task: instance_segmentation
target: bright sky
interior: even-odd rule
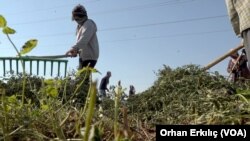
[[[120,79],[124,88],[129,88],[130,83],[134,85],[137,92],[141,92],[152,86],[157,77],[155,73],[162,69],[164,64],[172,68],[181,67],[184,65],[195,64],[205,66],[219,57],[228,52],[231,48],[235,48],[240,43],[240,39],[235,36],[228,18],[224,0],[63,0],[0,0],[0,14],[6,18],[9,26],[18,32],[10,37],[19,49],[26,41],[35,37],[38,41],[38,46],[27,55],[60,55],[65,53],[75,42],[75,33],[76,23],[71,20],[71,12],[74,6],[78,4],[83,4],[87,10],[89,18],[93,19],[96,23],[98,27],[98,34],[100,49],[100,56],[96,68],[103,74],[95,74],[94,78],[99,80],[104,77],[107,71],[111,71],[110,85],[116,85]],[[16,56],[16,52],[4,34],[0,34],[0,57],[8,56],[12,57]],[[228,75],[226,71],[226,67],[228,62],[228,58],[210,69],[210,72],[217,71],[224,75]],[[78,67],[78,58],[68,58],[69,62],[68,72]]]

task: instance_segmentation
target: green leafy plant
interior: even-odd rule
[[[1,27],[4,34],[5,34],[12,45],[13,46],[17,53],[19,58],[23,57],[20,55],[23,55],[29,52],[35,47],[36,47],[38,41],[36,39],[32,39],[26,42],[23,46],[20,52],[17,48],[11,39],[9,35],[11,34],[15,34],[16,32],[15,30],[7,26],[7,22],[5,18],[3,17],[5,16],[0,15],[0,29]],[[27,77],[25,71],[24,62],[21,58],[21,62],[23,71],[24,80],[23,81],[22,100],[22,104],[24,104],[25,92],[26,79]]]

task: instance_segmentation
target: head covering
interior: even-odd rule
[[[72,20],[75,20],[75,17],[80,17],[78,18],[86,17],[87,16],[87,12],[84,6],[80,4],[79,4],[73,8],[72,13]]]
[[[111,76],[111,71],[107,71],[107,76]]]

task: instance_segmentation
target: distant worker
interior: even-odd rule
[[[115,87],[113,95],[114,94],[113,96],[116,97],[120,96],[120,98],[122,101],[125,96],[123,89],[122,90],[121,80],[119,80],[116,87]]]
[[[247,59],[250,60],[250,0],[225,0],[229,18],[236,36],[241,37],[243,40],[243,44],[246,51]],[[250,67],[250,61],[248,61],[248,67]]]
[[[119,79],[118,84],[116,88],[116,89],[117,94],[119,90],[121,93],[122,89],[121,80],[120,81]]]
[[[246,54],[245,56],[245,51],[243,48],[241,56],[237,53],[239,52],[234,52],[234,53],[230,55],[231,59],[229,61],[227,69],[227,72],[231,74],[228,76],[230,76],[232,81],[235,82],[240,78],[249,79],[250,77],[250,72],[248,68],[247,59]]]
[[[99,91],[100,95],[102,98],[107,96],[106,93],[106,91],[110,91],[109,90],[107,87],[109,83],[109,80],[111,76],[111,72],[109,71],[108,71],[105,77],[103,77],[100,83],[99,87]]]
[[[129,93],[129,97],[131,97],[135,95],[135,89],[133,85],[130,85]]]

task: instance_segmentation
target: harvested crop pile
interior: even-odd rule
[[[175,69],[166,66],[158,72],[158,78],[152,87],[142,93],[130,98],[128,102],[128,106],[130,110],[130,114],[138,117],[138,118],[151,125],[160,124],[250,124],[250,109],[248,97],[250,94],[248,81],[233,84],[224,77],[216,73],[212,74],[204,71],[198,66],[192,65],[186,65]]]

